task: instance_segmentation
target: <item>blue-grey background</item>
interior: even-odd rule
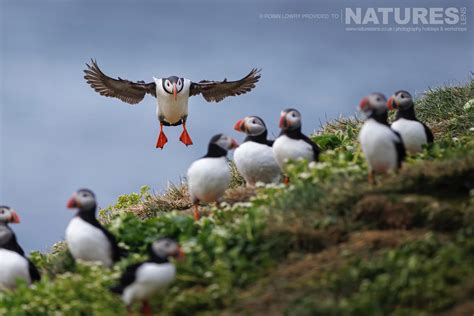
[[[156,191],[164,190],[169,180],[177,183],[190,163],[205,152],[208,139],[215,133],[226,132],[240,140],[244,137],[231,130],[234,123],[245,115],[252,114],[263,116],[273,136],[278,133],[277,122],[280,110],[289,106],[299,108],[303,115],[305,132],[309,133],[327,118],[353,114],[360,99],[369,92],[380,91],[389,94],[401,88],[420,93],[427,88],[465,81],[473,67],[473,48],[469,1],[392,1],[329,1],[325,2],[215,1],[46,1],[0,0],[1,44],[0,78],[1,82],[1,179],[0,202],[17,208],[23,223],[15,227],[21,244],[28,250],[44,250],[60,239],[72,214],[65,206],[68,196],[80,186],[95,190],[102,208],[113,203],[118,195],[138,190],[141,185],[148,184]],[[206,103],[200,96],[190,99],[189,131],[195,145],[187,148],[178,141],[181,128],[165,129],[170,141],[162,152],[154,148],[158,130],[155,114],[155,100],[149,96],[136,107],[97,94],[84,82],[82,70],[92,56],[107,74],[135,80],[152,81],[152,76],[180,75],[195,80],[239,79],[253,67],[263,67],[262,80],[251,93],[215,104]],[[347,32],[339,20],[270,19],[259,16],[268,13],[340,13],[345,6],[394,6],[442,6],[468,7],[468,31],[404,33],[386,32]]]

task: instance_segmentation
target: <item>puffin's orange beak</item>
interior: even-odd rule
[[[281,128],[286,127],[287,123],[286,117],[286,113],[284,112],[282,112],[279,123],[279,128]]]
[[[76,199],[76,194],[73,194],[69,200],[68,200],[67,204],[67,208],[71,209],[79,207],[79,206]]]
[[[184,252],[180,246],[178,249],[178,251],[176,257],[176,259],[180,260],[185,258],[186,257]]]
[[[11,211],[11,215],[10,222],[14,224],[19,224],[20,222],[20,218],[18,214],[14,211]]]
[[[173,93],[175,101],[177,100],[177,92],[176,83],[173,83]]]
[[[238,142],[234,139],[231,140],[231,145],[230,149],[234,149],[238,147],[239,146]]]
[[[235,125],[234,126],[234,130],[238,131],[239,132],[245,132],[245,119],[240,119],[242,120],[237,121]]]
[[[359,110],[363,110],[368,106],[369,102],[368,98],[366,97],[364,97],[360,102],[359,106]]]
[[[387,102],[387,106],[389,110],[393,110],[398,108],[398,106],[394,97],[395,96],[391,96],[388,100]]]

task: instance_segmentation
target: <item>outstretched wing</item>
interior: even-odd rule
[[[134,82],[120,78],[116,79],[109,77],[102,72],[98,66],[96,61],[91,59],[91,65],[87,64],[85,65],[89,68],[84,70],[85,75],[84,77],[89,85],[98,93],[104,96],[117,98],[129,104],[136,104],[143,100],[144,96],[148,93],[156,97],[156,85],[154,82],[150,83],[146,83],[143,81]]]
[[[260,70],[254,68],[248,75],[241,79],[237,81],[228,81],[225,79],[222,81],[213,81],[203,80],[197,83],[192,82],[189,95],[192,96],[202,94],[205,100],[209,102],[220,102],[225,98],[229,96],[234,96],[244,94],[252,90],[260,78]]]

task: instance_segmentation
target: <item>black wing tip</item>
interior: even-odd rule
[[[244,78],[246,79],[250,79],[254,82],[258,82],[261,77],[262,73],[262,68],[253,68],[249,74]]]

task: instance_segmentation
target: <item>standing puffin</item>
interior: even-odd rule
[[[172,239],[166,238],[162,238],[152,243],[149,248],[149,260],[128,266],[120,278],[120,283],[111,289],[111,291],[121,295],[124,302],[127,306],[129,314],[131,314],[131,305],[135,302],[142,301],[142,315],[152,315],[152,311],[148,300],[158,291],[164,288],[174,281],[176,273],[176,267],[168,260],[171,258],[181,259],[185,256],[178,243]]]
[[[162,149],[167,142],[167,138],[163,131],[163,126],[176,126],[183,125],[183,130],[179,140],[187,146],[193,144],[186,128],[186,122],[188,114],[188,100],[190,96],[202,94],[205,100],[209,102],[219,102],[229,96],[234,96],[244,94],[252,90],[260,78],[260,70],[252,69],[250,73],[242,79],[235,81],[228,81],[225,79],[222,81],[215,81],[203,80],[197,83],[185,78],[175,76],[171,76],[166,78],[154,78],[154,82],[148,83],[141,81],[134,82],[119,78],[114,79],[105,75],[100,69],[95,61],[91,59],[91,65],[87,64],[88,69],[84,70],[87,83],[97,92],[104,96],[117,98],[129,104],[136,104],[143,100],[145,95],[149,94],[157,98],[157,107],[156,112],[160,125],[160,133],[157,142],[156,147]]]
[[[230,182],[231,175],[227,160],[227,152],[238,147],[238,143],[234,139],[222,134],[217,134],[211,138],[208,147],[208,151],[206,155],[192,163],[187,172],[188,189],[194,206],[194,217],[197,221],[200,217],[198,207],[200,201],[208,203],[217,201],[222,197]]]
[[[14,210],[7,206],[0,206],[0,290],[5,289],[15,289],[17,279],[23,279],[29,284],[40,280],[40,275],[38,270],[34,264],[29,259],[25,257],[25,253],[21,247],[17,242],[16,236],[7,223],[11,223],[15,224],[20,223],[19,217]]]
[[[280,117],[279,126],[281,130],[280,136],[275,141],[273,145],[273,152],[276,160],[282,170],[283,170],[285,163],[288,159],[295,160],[302,158],[311,161],[318,161],[320,150],[318,146],[308,137],[301,132],[301,115],[299,111],[295,109],[289,108],[290,109],[283,110]]]
[[[384,95],[380,93],[373,93],[362,99],[359,105],[359,110],[363,112],[367,118],[362,127],[359,134],[359,140],[368,164],[369,173],[368,175],[370,183],[374,183],[373,173],[385,173],[392,170],[393,171],[399,169],[405,157],[405,149],[400,135],[389,126],[388,121],[387,101]]]
[[[257,182],[270,183],[278,182],[281,174],[279,166],[274,157],[272,147],[274,141],[267,140],[267,129],[265,123],[260,117],[254,116],[248,116],[236,122],[234,129],[240,132],[244,132],[247,136],[242,144],[235,150],[234,157],[234,161],[238,170],[244,178],[248,186],[254,187]]]
[[[90,189],[80,189],[72,195],[67,204],[68,209],[78,209],[78,212],[70,222],[66,230],[66,241],[69,249],[74,259],[78,259],[86,261],[100,262],[103,266],[110,267],[124,255],[124,251],[118,247],[115,237],[102,226],[96,218],[96,211],[97,205],[95,195]]]
[[[434,140],[433,134],[429,127],[417,119],[415,112],[413,99],[410,93],[403,90],[401,90],[394,93],[389,99],[386,106],[391,110],[398,109],[395,120],[392,124],[391,127],[401,135],[403,142],[408,153],[412,154],[417,153],[422,151],[422,146],[426,144],[431,144]]]

